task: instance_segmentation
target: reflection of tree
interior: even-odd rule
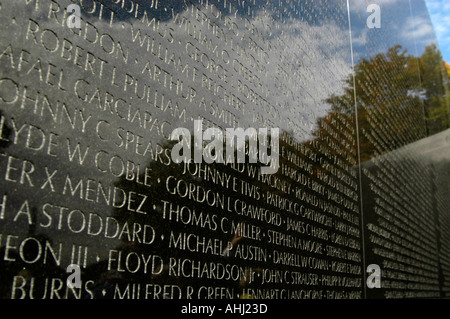
[[[450,97],[447,92],[449,91],[449,81],[446,77],[447,73],[444,67],[444,63],[440,52],[435,45],[431,45],[426,48],[424,54],[419,58],[420,63],[421,81],[422,86],[426,93],[426,98],[424,102],[427,117],[428,131],[428,135],[432,135],[444,129],[449,127],[449,109]]]
[[[443,76],[443,64],[441,54],[434,45],[428,46],[422,56],[418,58],[406,54],[406,50],[402,50],[401,46],[397,45],[389,49],[386,53],[377,55],[368,59],[362,59],[359,64],[355,66],[355,78],[356,102],[358,113],[357,119],[360,132],[360,143],[361,161],[365,161],[382,152],[395,149],[424,137],[426,132],[428,136],[449,127],[448,109],[444,87]],[[353,86],[353,79],[351,75],[346,81],[345,94],[338,96],[334,95],[326,100],[333,106],[330,113],[325,117],[319,120],[319,127],[325,122],[332,122],[339,118],[345,122],[351,123],[354,115],[355,96]],[[383,143],[379,151],[374,145],[373,139]],[[314,133],[317,137],[321,134],[320,129]],[[383,136],[378,135],[379,130],[383,130]]]

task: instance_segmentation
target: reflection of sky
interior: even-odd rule
[[[425,0],[436,34],[444,60],[450,61],[450,34],[449,30],[450,26],[450,2],[447,0]]]
[[[406,49],[409,54],[420,55],[424,52],[425,47],[435,42],[435,36],[422,0],[382,0],[364,1],[350,0],[350,10],[351,18],[353,47],[355,52],[356,64],[359,58],[369,57],[379,53],[387,52],[387,49],[399,44]],[[373,3],[379,5],[381,10],[381,29],[370,29],[366,26],[366,22],[371,13],[366,12],[367,6]]]

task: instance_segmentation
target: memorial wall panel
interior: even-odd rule
[[[247,299],[332,299],[448,297],[450,293],[450,175],[450,137],[447,89],[449,83],[423,1],[364,1],[150,0],[50,0],[2,1],[0,16],[0,102],[0,297],[4,299]],[[377,3],[381,9],[381,27],[369,28],[367,6]],[[75,287],[69,279],[69,264],[81,270]],[[373,279],[367,266],[378,265],[382,275]]]

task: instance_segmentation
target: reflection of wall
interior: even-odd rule
[[[370,291],[373,297],[418,298],[446,296],[448,278],[448,252],[445,248],[448,242],[447,233],[443,230],[447,227],[448,201],[448,188],[443,186],[448,177],[448,139],[450,130],[438,134],[421,140],[362,164],[363,180],[363,207],[365,226],[366,262],[383,265],[382,289]]]

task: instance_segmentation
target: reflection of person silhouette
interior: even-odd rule
[[[242,226],[243,223],[239,223],[234,236],[232,240],[228,246],[226,247],[222,253],[222,256],[229,256],[229,252],[233,249],[233,247],[244,237],[240,235],[240,230]]]
[[[243,226],[243,223],[239,223],[234,236],[233,238],[227,247],[223,250],[222,255],[222,256],[229,257],[230,255],[230,251],[245,237],[240,234],[240,233]],[[251,281],[255,281],[250,277],[255,275],[251,273],[253,272],[260,273],[262,269],[258,268],[251,271],[247,268],[245,271],[245,275],[240,278],[239,285],[239,289],[242,290],[249,285]],[[240,299],[253,299],[253,296],[249,294],[245,293],[241,293],[240,295]]]

